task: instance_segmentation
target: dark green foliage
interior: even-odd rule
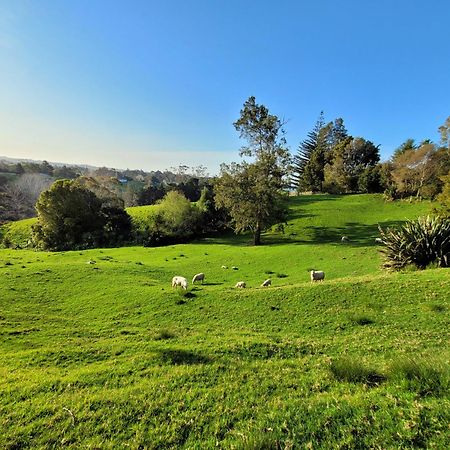
[[[377,176],[376,172],[372,173],[370,169],[374,168],[380,159],[378,147],[371,142],[361,138],[356,138],[348,137],[342,141],[333,149],[330,161],[325,168],[325,178],[324,189],[329,192],[336,193],[344,193],[357,192],[362,188],[366,191],[369,189],[374,189],[379,182],[376,180]]]
[[[244,162],[240,164],[222,165],[221,170],[221,176],[216,182],[214,187],[216,204],[227,211],[231,218],[231,224],[236,232],[252,231],[255,245],[259,245],[261,241],[261,234],[264,230],[277,223],[285,221],[287,210],[285,186],[290,159],[289,154],[285,146],[281,121],[274,115],[269,114],[268,109],[263,105],[257,105],[254,97],[250,97],[244,104],[240,117],[234,124],[236,130],[240,133],[240,137],[246,139],[248,145],[241,148],[240,155],[255,158],[253,163]]]
[[[38,216],[38,221],[33,227],[33,241],[36,247],[45,250],[67,250],[79,248],[90,248],[102,245],[114,245],[129,239],[131,222],[126,212],[117,207],[104,206],[101,201],[93,192],[78,185],[74,181],[60,180],[54,183],[50,189],[42,193],[36,205]]]
[[[122,208],[117,207],[103,206],[101,210],[101,214],[103,217],[103,241],[106,246],[117,246],[130,240],[132,227],[131,218],[126,211]]]
[[[385,261],[383,266],[388,269],[398,270],[410,265],[423,269],[431,264],[435,264],[440,267],[449,267],[450,263],[450,218],[435,216],[429,216],[425,217],[420,217],[416,220],[408,221],[397,229],[389,228],[385,230],[379,227],[384,246],[379,250],[385,255]]]
[[[306,139],[300,143],[297,152],[293,158],[292,186],[298,191],[320,191],[323,180],[323,170],[325,163],[325,156],[328,146],[327,137],[329,128],[326,128],[323,113],[322,111],[313,130],[309,132]]]
[[[150,205],[155,204],[159,200],[163,198],[166,192],[162,186],[158,185],[152,185],[143,189],[140,193],[138,199],[138,205]]]
[[[381,172],[381,165],[366,167],[360,174],[358,178],[358,191],[364,193],[379,193],[384,191],[383,184]]]
[[[334,360],[331,364],[330,367],[331,372],[336,379],[342,381],[356,383],[364,383],[370,385],[375,385],[382,382],[387,378],[381,373],[373,368],[367,367],[360,362],[360,361],[353,358],[346,357]]]

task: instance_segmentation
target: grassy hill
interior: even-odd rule
[[[384,203],[379,196],[312,196],[292,199],[293,211],[284,235],[273,232],[263,236],[268,245],[256,248],[247,245],[248,237],[226,237],[161,248],[129,248],[50,253],[0,250],[0,448],[50,447],[145,448],[448,448],[450,410],[448,365],[450,276],[446,269],[390,274],[382,272],[375,242],[377,223],[391,224],[429,212],[431,203]],[[173,274],[191,277],[202,270],[206,275],[206,284],[192,287],[185,296],[169,287]],[[325,269],[326,282],[311,285],[307,268]],[[250,287],[242,291],[232,288],[238,280],[245,280]],[[269,276],[273,282],[271,289],[258,287]],[[350,238],[349,244],[339,242],[343,234]]]

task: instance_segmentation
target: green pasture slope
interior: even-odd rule
[[[244,449],[319,448],[450,448],[449,351],[450,275],[445,268],[392,274],[382,272],[376,242],[376,223],[393,224],[431,211],[431,203],[384,203],[379,196],[362,195],[341,197],[319,196],[292,198],[292,215],[284,234],[274,233],[263,236],[267,246],[249,247],[247,237],[228,237],[200,240],[190,244],[156,248],[136,247],[53,253],[0,249],[0,448],[94,448],[99,449],[142,448]],[[206,273],[206,284],[193,286],[185,296],[170,287],[172,275],[192,276],[201,271]],[[307,268],[325,270],[326,281],[311,285]],[[239,290],[232,288],[237,281],[247,281],[248,289]],[[269,276],[274,284],[269,288],[258,287]],[[341,235],[349,236],[350,243],[340,243]]]

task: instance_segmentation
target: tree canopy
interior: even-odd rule
[[[227,210],[231,218],[231,224],[236,232],[252,231],[255,245],[261,244],[261,232],[274,224],[285,220],[287,209],[284,199],[286,195],[284,189],[287,185],[287,177],[289,168],[290,156],[285,144],[281,120],[277,116],[270,114],[266,107],[256,103],[255,97],[251,97],[245,102],[239,118],[234,124],[241,137],[247,141],[247,145],[241,148],[241,156],[248,156],[253,158],[252,162],[243,161],[239,164],[221,165],[221,176],[215,184],[215,199],[218,207],[222,207]]]

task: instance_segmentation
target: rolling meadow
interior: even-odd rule
[[[129,247],[60,252],[2,249],[0,257],[0,448],[131,448],[320,449],[343,448],[450,448],[450,401],[449,397],[450,277],[447,269],[432,268],[422,271],[386,272],[381,266],[378,226],[396,226],[405,220],[432,212],[433,202],[384,201],[381,195],[345,195],[322,195],[291,197],[289,220],[283,232],[275,229],[263,235],[263,246],[250,246],[250,236],[229,234],[206,237],[190,243],[156,248]],[[27,242],[31,220],[9,224],[3,231],[12,242]],[[199,271],[206,274],[205,284],[190,284],[187,293],[170,287],[174,274],[190,279]],[[135,221],[150,213],[152,206],[127,209]],[[325,271],[325,282],[310,283],[310,269]],[[234,289],[237,281],[246,281],[247,289]],[[266,278],[272,278],[272,287],[259,287]],[[340,242],[344,234],[349,242]]]

